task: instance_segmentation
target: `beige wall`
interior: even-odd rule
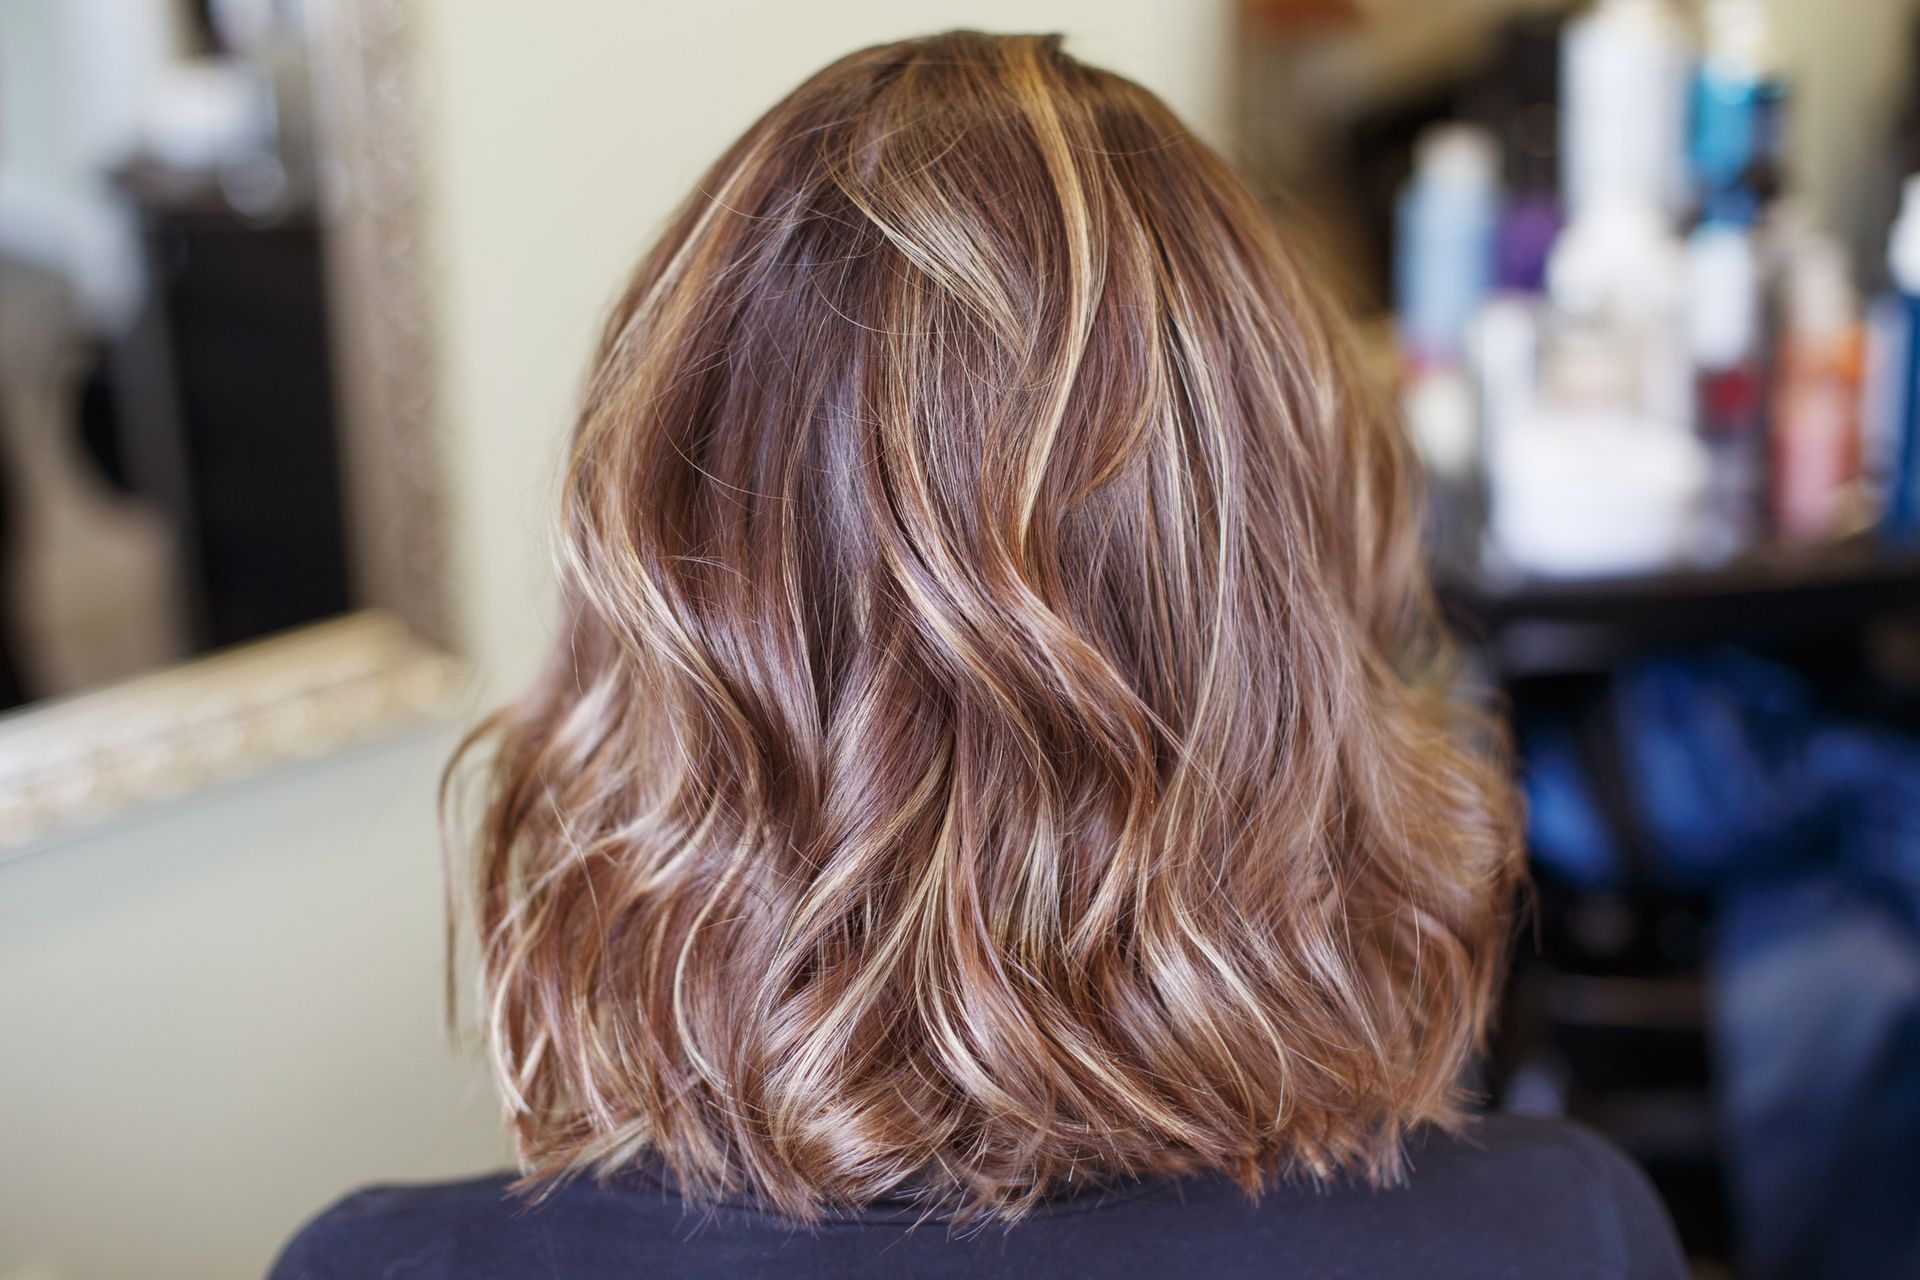
[[[1856,251],[1856,271],[1865,282],[1881,279],[1887,222],[1894,212],[1892,184],[1899,178],[1884,167],[1888,120],[1907,87],[1914,23],[1920,19],[1920,3],[1915,0],[1848,0],[1840,6],[1816,0],[1773,0],[1771,7],[1796,85],[1789,115],[1788,156],[1791,180],[1808,194],[1808,204],[1822,224],[1843,236]]]
[[[440,909],[430,794],[450,737],[437,730],[273,777],[0,864],[0,1280],[214,1280],[257,1275],[300,1218],[354,1182],[479,1170],[502,1160],[490,1097],[474,1057],[448,1048],[439,1024]],[[495,692],[525,673],[546,634],[547,562],[540,531],[560,438],[591,334],[619,276],[713,153],[786,87],[832,55],[882,38],[954,25],[1068,31],[1073,49],[1145,80],[1216,138],[1222,133],[1227,0],[1006,0],[972,3],[758,0],[652,3],[576,0],[420,0],[425,109],[430,113],[456,555],[464,624]]]
[[[448,1047],[439,1024],[437,873],[430,801],[441,740],[417,737],[279,776],[0,866],[0,1274],[79,1280],[254,1276],[299,1218],[355,1181],[479,1168],[500,1160],[484,1078]]]

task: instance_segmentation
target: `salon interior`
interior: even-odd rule
[[[462,730],[525,681],[553,632],[548,506],[592,338],[623,273],[706,163],[786,86],[848,48],[951,27],[1061,30],[1072,50],[1154,88],[1242,172],[1315,275],[1348,312],[1427,472],[1430,575],[1472,682],[1513,731],[1532,883],[1495,1032],[1468,1085],[1491,1108],[1572,1116],[1634,1157],[1665,1201],[1696,1277],[1920,1276],[1920,3],[1915,0],[713,0],[699,5],[591,0],[0,0],[0,1258],[0,1280],[257,1277],[301,1217],[351,1184],[490,1170],[509,1160],[481,1053],[444,1015],[438,772]]]

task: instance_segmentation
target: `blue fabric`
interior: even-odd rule
[[[1738,883],[1760,883],[1806,866],[1839,864],[1858,875],[1888,882],[1887,889],[1920,905],[1920,744],[1896,733],[1827,716],[1801,678],[1786,667],[1730,651],[1707,658],[1654,660],[1626,669],[1613,682],[1609,707],[1637,827],[1650,845],[1653,877],[1665,887],[1717,891]],[[1577,885],[1594,888],[1625,884],[1630,862],[1603,810],[1578,748],[1578,728],[1559,718],[1537,716],[1520,726],[1529,804],[1529,843],[1536,864]]]
[[[1747,1271],[1757,1279],[1920,1276],[1920,744],[1896,733],[1830,716],[1792,670],[1743,654],[1643,662],[1616,677],[1603,711],[1630,814],[1606,814],[1579,723],[1544,717],[1521,725],[1535,863],[1578,887],[1618,887],[1635,877],[1712,895],[1716,921],[1709,959],[1717,1086],[1735,1217]],[[1622,845],[1636,840],[1643,866]]]
[[[1920,995],[1920,950],[1902,901],[1859,879],[1824,870],[1731,893],[1718,913],[1714,944],[1715,998],[1712,1002],[1731,1193],[1747,1274],[1753,1280],[1867,1280],[1920,1277]]]

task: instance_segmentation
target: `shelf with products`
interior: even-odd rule
[[[1593,578],[1542,578],[1439,563],[1434,566],[1435,589],[1447,620],[1464,640],[1477,647],[1501,679],[1601,670],[1630,655],[1657,646],[1774,642],[1852,630],[1881,619],[1920,614],[1920,547],[1896,551],[1863,539],[1814,550],[1772,550],[1755,553],[1723,566]]]

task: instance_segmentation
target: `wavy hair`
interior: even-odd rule
[[[528,1186],[657,1159],[695,1200],[742,1192],[795,1219],[899,1195],[963,1216],[1014,1218],[1076,1178],[1223,1171],[1253,1191],[1286,1172],[1394,1179],[1409,1126],[1459,1120],[1458,1079],[1488,1020],[1517,872],[1516,816],[1498,734],[1454,701],[1417,554],[1418,483],[1398,430],[1373,399],[1342,325],[1306,282],[1248,188],[1150,92],[1063,54],[1058,38],[954,33],[854,52],[803,83],[725,152],[638,267],[604,330],[564,478],[563,635],[537,687],[480,729],[487,808],[473,835],[485,1026]]]

